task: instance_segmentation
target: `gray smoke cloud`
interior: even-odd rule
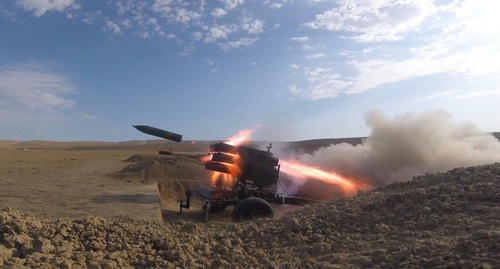
[[[441,111],[426,112],[421,114],[408,114],[391,118],[378,111],[373,111],[366,114],[366,123],[371,129],[371,134],[363,143],[355,146],[345,143],[333,145],[319,149],[311,154],[305,154],[295,157],[305,163],[317,165],[325,169],[333,169],[346,176],[351,176],[369,181],[374,187],[398,181],[408,180],[415,176],[427,173],[443,172],[455,168],[460,167],[494,163],[500,161],[500,142],[493,136],[484,132],[472,123],[456,123],[452,122],[450,115]]]

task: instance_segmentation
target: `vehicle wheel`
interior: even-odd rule
[[[260,198],[254,197],[249,197],[238,202],[235,206],[233,212],[233,221],[239,222],[251,220],[259,218],[273,218],[274,214],[273,210],[270,204],[266,201]]]
[[[219,202],[211,202],[210,207],[210,211],[214,213],[223,211],[224,210],[228,207],[228,205],[227,203]]]

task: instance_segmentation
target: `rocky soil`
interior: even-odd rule
[[[0,213],[0,267],[13,268],[256,268],[500,268],[500,163],[482,166],[454,169],[445,173],[423,175],[406,182],[393,184],[348,198],[309,206],[275,220],[259,220],[243,223],[231,223],[213,222],[202,224],[178,220],[164,224],[129,218],[107,219],[91,216],[80,218],[45,220],[5,207]]]

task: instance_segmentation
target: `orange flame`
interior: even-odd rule
[[[250,138],[252,134],[256,129],[260,127],[260,124],[257,124],[251,129],[240,130],[240,131],[226,140],[225,143],[226,143],[233,146],[238,146],[245,143],[250,140]]]
[[[344,192],[345,196],[353,196],[360,190],[365,190],[369,188],[369,185],[341,175],[334,171],[325,171],[319,168],[300,163],[296,161],[292,160],[285,161],[280,159],[280,171],[281,171],[292,176],[297,179],[301,180],[304,182],[310,179],[318,180],[329,184],[333,184],[341,187]]]
[[[199,158],[200,162],[204,164],[205,163],[209,162],[211,160],[212,156],[212,154],[210,153],[206,155]]]
[[[219,189],[223,189],[228,187],[232,187],[235,183],[235,179],[232,175],[215,171],[212,171],[211,176],[211,182],[212,186],[217,188]]]
[[[223,173],[214,171],[211,172],[211,182],[212,186],[217,187],[232,187],[235,183],[236,177],[241,173],[239,165],[235,165],[227,163],[221,163],[228,167],[230,174]],[[228,138],[224,143],[234,146],[238,146],[245,143],[250,140],[252,133],[261,125],[259,124],[252,128],[239,131],[234,135]],[[203,162],[207,162],[211,160],[212,156],[210,153],[209,155],[202,157],[201,160]],[[238,163],[239,156],[226,152],[223,153],[229,155],[234,155],[235,159],[235,163]]]

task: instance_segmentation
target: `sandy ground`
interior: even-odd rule
[[[0,152],[0,180],[2,187],[0,191],[0,204],[4,207],[8,206],[44,219],[54,219],[68,217],[77,217],[91,215],[108,218],[126,216],[158,222],[181,220],[203,221],[203,214],[198,201],[194,201],[191,209],[185,210],[182,215],[178,214],[178,201],[182,196],[183,190],[172,188],[172,196],[167,205],[167,219],[162,219],[156,181],[163,175],[149,175],[144,172],[148,167],[136,168],[136,173],[126,174],[120,178],[116,178],[115,174],[134,164],[126,161],[132,156],[158,156],[157,151],[145,150],[83,150],[43,149],[27,150],[2,148]],[[211,214],[210,219],[214,221],[231,221],[231,208],[225,211],[215,214]],[[275,206],[276,216],[281,216],[300,207],[282,205],[284,206]],[[197,185],[196,175],[188,175],[192,185]],[[163,176],[170,177],[184,173],[177,171]],[[200,175],[199,182],[204,179]],[[176,159],[175,155],[170,157],[172,159]]]
[[[93,150],[32,150],[0,149],[0,178],[2,187],[0,193],[0,204],[31,213],[38,217],[54,219],[55,218],[91,215],[106,217],[112,217],[126,215],[149,220],[159,220],[159,207],[156,184],[149,182],[144,183],[113,178],[110,176],[128,165],[124,160],[137,152],[133,151]]]

